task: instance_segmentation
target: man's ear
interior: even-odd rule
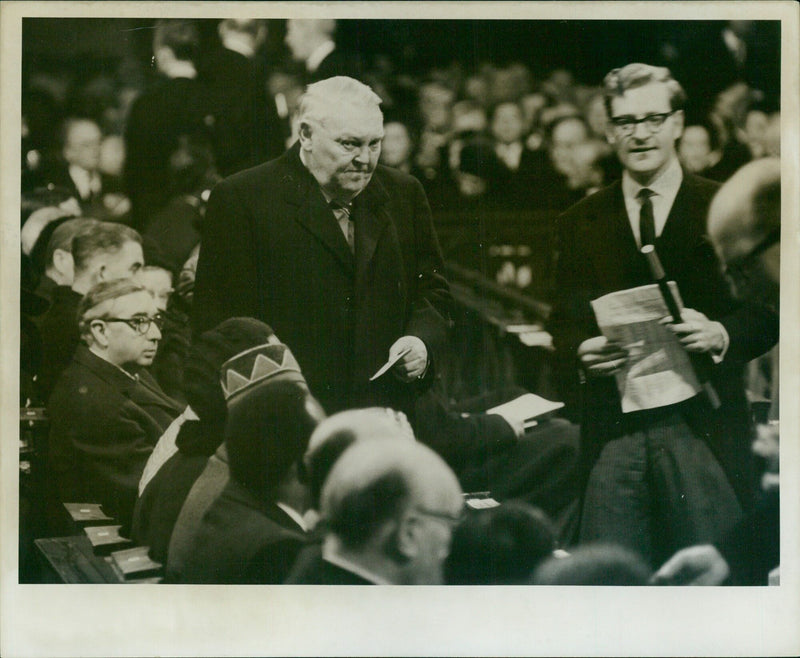
[[[100,321],[91,321],[89,327],[93,342],[104,348],[107,348],[109,343],[107,333],[107,324]]]
[[[56,270],[62,274],[73,272],[73,258],[70,252],[60,249],[55,249],[52,258],[53,264]]]
[[[312,128],[310,124],[305,121],[301,121],[300,123],[298,135],[301,147],[305,150],[309,150],[311,141],[312,132]]]
[[[99,266],[96,272],[96,283],[105,282],[106,280],[106,265],[103,264]]]
[[[404,561],[410,561],[417,557],[419,550],[419,543],[418,539],[421,531],[420,520],[417,516],[411,515],[405,515],[396,522],[396,528],[394,534],[395,551],[397,556]]]

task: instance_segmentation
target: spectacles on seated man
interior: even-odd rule
[[[164,323],[164,317],[160,314],[151,317],[145,316],[139,316],[131,318],[120,318],[106,317],[97,319],[104,322],[121,322],[126,324],[139,334],[144,335],[149,331],[151,324],[155,324],[159,331],[163,329]]]

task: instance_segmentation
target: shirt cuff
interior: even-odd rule
[[[718,322],[714,322],[720,331],[723,337],[723,347],[719,353],[713,352],[711,354],[714,364],[718,364],[722,362],[730,346],[730,340],[728,332],[722,323]]]

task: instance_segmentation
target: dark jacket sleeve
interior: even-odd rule
[[[252,215],[246,208],[241,196],[230,180],[223,180],[212,190],[201,232],[201,244],[194,292],[192,326],[195,335],[212,328],[224,320],[233,317],[259,317],[258,274],[254,245],[255,238]]]

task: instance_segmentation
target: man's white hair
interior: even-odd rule
[[[373,107],[379,111],[382,100],[369,86],[355,79],[344,76],[336,76],[309,85],[301,99],[298,112],[300,124],[324,124],[326,119],[339,112],[343,106]]]

